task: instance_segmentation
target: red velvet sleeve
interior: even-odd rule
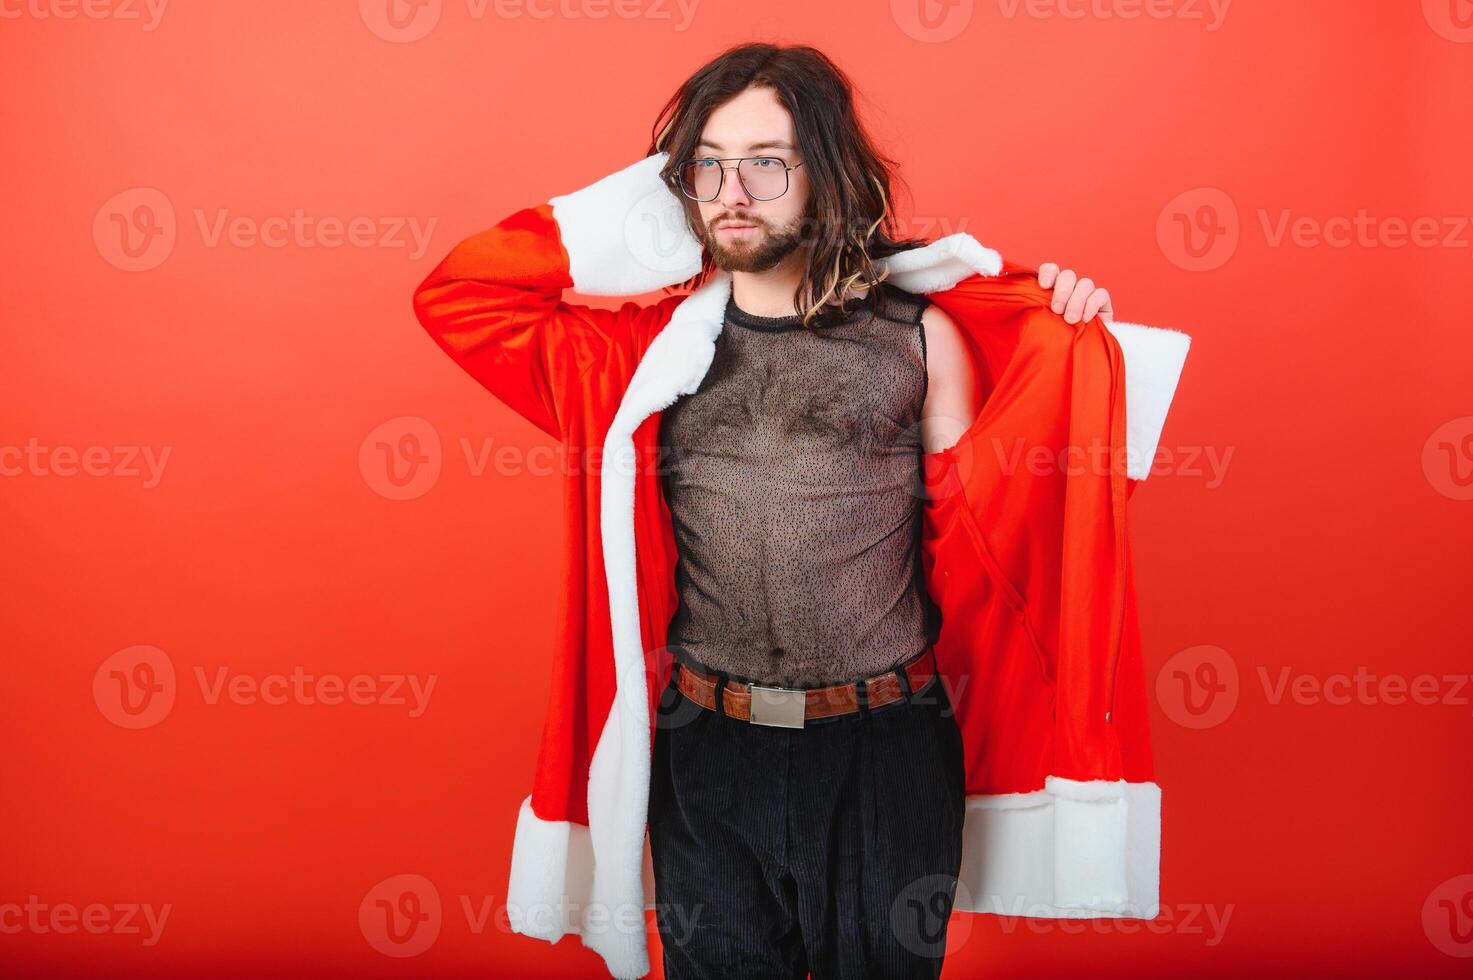
[[[672,296],[648,307],[630,301],[612,311],[564,302],[563,291],[573,287],[569,258],[550,204],[542,204],[515,213],[457,244],[416,289],[413,300],[415,314],[438,346],[496,397],[546,433],[561,438],[567,434],[566,421],[578,411],[568,400],[578,397],[583,376],[618,361],[627,366],[637,360],[679,296]]]

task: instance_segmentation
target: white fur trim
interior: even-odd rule
[[[671,319],[650,344],[633,375],[605,439],[600,498],[600,519],[606,580],[608,584],[617,692],[589,765],[588,806],[593,862],[591,901],[617,921],[630,921],[638,911],[638,934],[623,930],[583,933],[583,942],[602,955],[615,977],[642,976],[649,968],[642,909],[646,908],[648,791],[651,753],[648,682],[638,609],[634,500],[636,465],[632,434],[647,417],[672,403],[680,395],[694,392],[710,366],[730,289],[730,273],[718,272],[676,306]]]
[[[969,233],[955,233],[919,247],[897,253],[880,261],[890,270],[889,281],[901,289],[914,293],[928,293],[947,290],[975,273],[993,277],[1001,271],[1002,260],[998,252],[983,246]]]
[[[513,931],[552,942],[569,933],[582,933],[584,926],[583,915],[590,889],[593,861],[588,829],[580,824],[542,819],[533,812],[530,795],[521,802],[515,834],[507,897],[508,916]]]
[[[1153,918],[1159,913],[1160,789],[1154,782],[1131,783],[1099,781],[1080,782],[1049,776],[1043,791],[967,798],[962,867],[956,902],[958,911],[1041,918]]]
[[[506,905],[511,931],[555,943],[566,935],[576,935],[584,945],[603,956],[610,974],[622,980],[634,980],[649,973],[648,940],[643,911],[655,907],[653,900],[642,901],[637,911],[631,906],[616,910],[597,903],[592,890],[597,865],[589,827],[574,822],[544,820],[534,813],[529,795],[521,804],[516,828]],[[643,842],[641,861],[645,896],[653,896],[653,869],[647,835]]]
[[[1177,330],[1126,322],[1112,322],[1105,324],[1119,342],[1125,359],[1127,439],[1127,474],[1131,479],[1144,480],[1149,474],[1170,405],[1174,396],[1190,343],[1190,335]]]
[[[1045,780],[1045,790],[1055,797],[1087,802],[1120,800],[1124,796],[1126,784],[1124,780],[1111,781],[1101,780],[1080,781],[1058,776],[1048,776]]]
[[[1076,781],[1050,776],[1043,791],[967,797],[962,865],[956,900],[956,911],[1033,918],[1155,918],[1159,913],[1160,789],[1156,782]],[[540,820],[531,810],[530,796],[522,802],[516,833],[507,903],[512,931],[553,942],[570,933],[603,956],[613,977],[636,978],[648,973],[647,935],[624,932],[614,942],[602,937],[616,920],[592,903],[591,886],[596,866],[588,828],[576,823]],[[647,833],[641,840],[642,914],[656,905],[651,855]],[[1101,868],[1115,876],[1123,863],[1124,883],[1097,878]]]
[[[1060,907],[1109,910],[1120,906],[1126,900],[1126,803],[1123,796],[1083,800],[1062,795],[1055,800],[1055,864],[1054,903]]]
[[[570,264],[570,273],[575,291],[588,295],[639,295],[687,280],[700,271],[701,246],[687,225],[681,200],[658,176],[669,154],[660,151],[574,192],[549,199]]]
[[[670,321],[654,339],[636,369],[606,437],[600,496],[600,514],[604,562],[609,591],[617,691],[591,760],[588,785],[589,826],[539,819],[525,799],[518,822],[507,898],[514,931],[555,942],[570,932],[603,957],[612,976],[638,978],[649,973],[648,940],[642,912],[652,907],[653,873],[647,834],[650,748],[648,689],[637,602],[637,562],[633,518],[636,469],[632,435],[646,417],[696,389],[711,364],[730,288],[730,274],[720,271],[676,306]]]

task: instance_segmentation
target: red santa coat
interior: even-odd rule
[[[968,797],[957,911],[1045,917],[1155,917],[1158,905],[1161,794],[1154,776],[1127,524],[1127,498],[1148,471],[1189,345],[1184,332],[1098,319],[1071,325],[1054,313],[1032,270],[1013,265],[963,232],[887,258],[891,283],[928,296],[963,328],[978,382],[976,420],[954,446],[921,457],[925,481],[922,557],[927,588],[943,614],[936,654],[964,737]],[[730,274],[719,270],[691,292],[608,311],[564,303],[562,292],[633,297],[689,281],[700,269],[700,247],[684,224],[679,201],[657,176],[666,156],[660,152],[572,193],[519,212],[458,244],[414,294],[415,313],[438,345],[500,400],[564,445],[567,452],[561,609],[551,656],[552,681],[534,783],[519,812],[506,902],[513,930],[554,942],[570,932],[602,956],[612,976],[633,979],[650,970],[644,912],[655,902],[646,823],[655,706],[671,665],[664,634],[676,606],[674,533],[657,471],[659,415],[675,399],[695,391],[711,363],[730,291]]]

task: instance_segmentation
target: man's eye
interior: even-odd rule
[[[715,165],[717,161],[711,158],[704,158],[693,162],[695,166],[705,169],[709,169],[711,165]]]
[[[755,161],[755,165],[760,168],[770,168],[781,164],[780,162],[774,158],[760,158]]]

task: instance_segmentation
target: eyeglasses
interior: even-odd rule
[[[679,167],[676,175],[679,188],[685,196],[699,202],[708,202],[718,198],[723,185],[725,173],[729,170],[736,170],[742,187],[752,199],[762,201],[773,200],[785,194],[789,186],[788,171],[802,167],[802,163],[790,166],[780,157],[745,157],[741,158],[706,158],[686,162]],[[737,167],[725,167],[721,164],[737,161]]]

